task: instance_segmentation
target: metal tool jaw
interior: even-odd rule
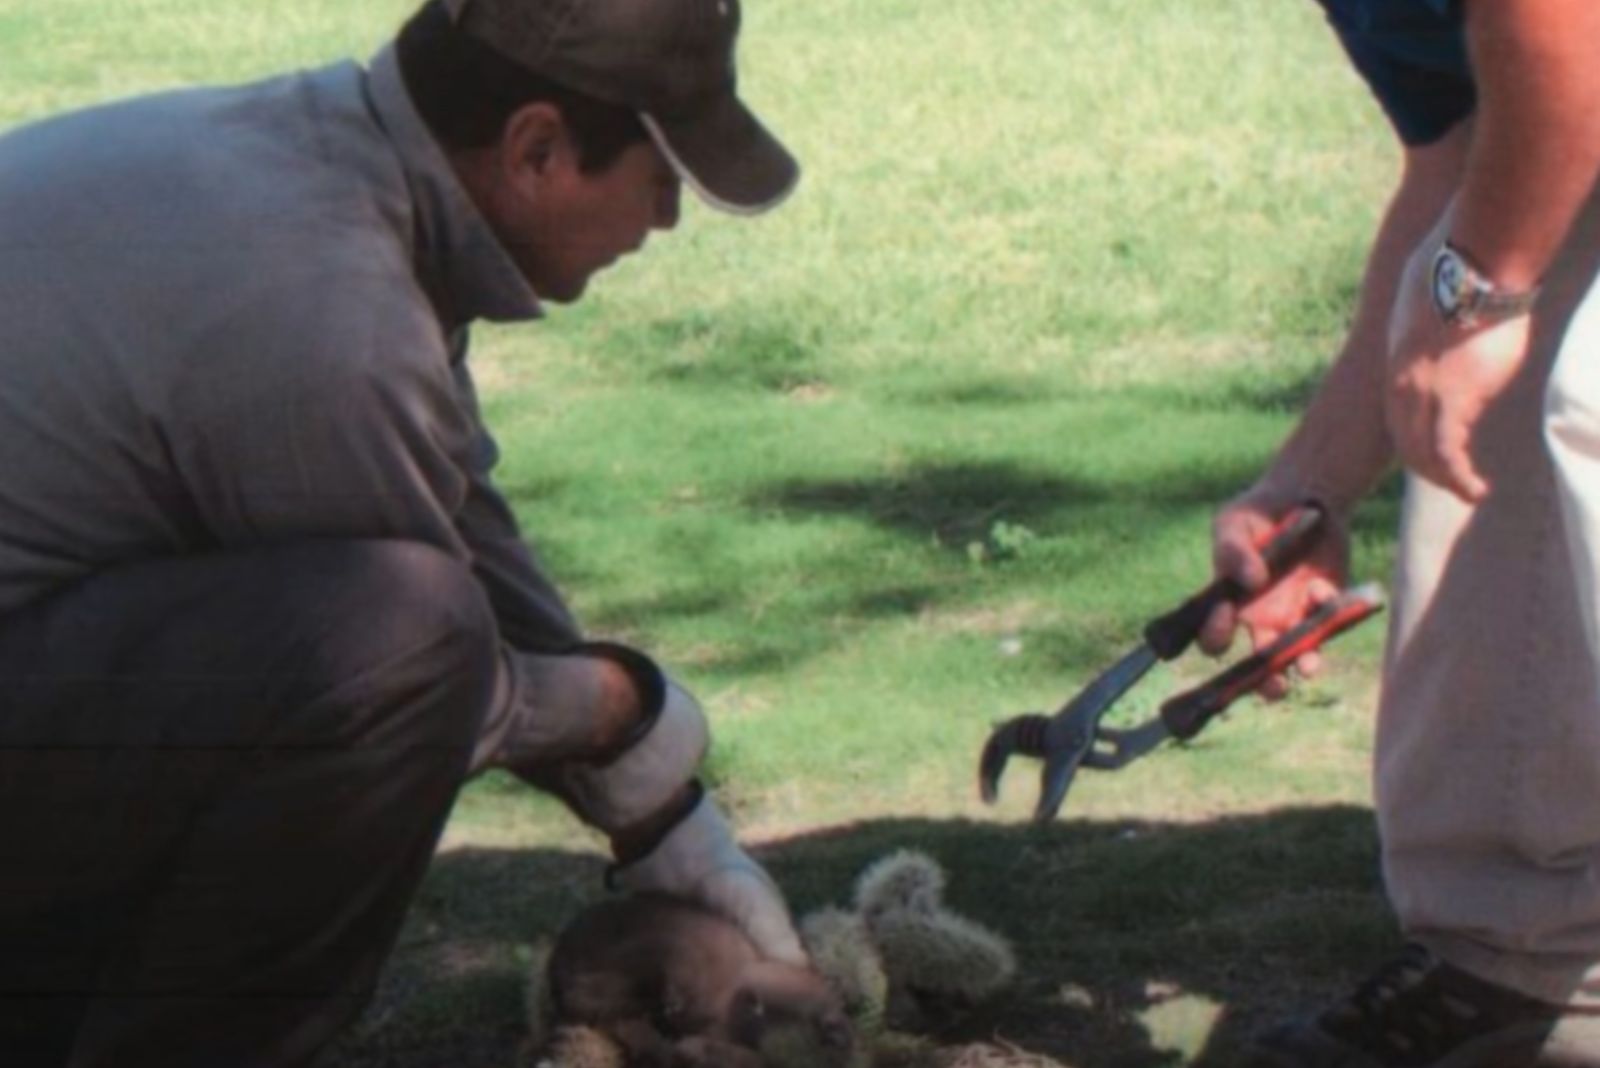
[[[997,800],[999,783],[1011,755],[1023,755],[1043,760],[1040,795],[1035,810],[1035,820],[1049,820],[1057,813],[1080,765],[1101,766],[1097,746],[1105,731],[1100,722],[1106,712],[1160,660],[1147,645],[1140,645],[1099,676],[1051,716],[1028,713],[1005,722],[991,734],[980,759],[980,793],[986,804]]]

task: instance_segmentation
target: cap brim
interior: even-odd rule
[[[656,144],[680,177],[712,208],[738,214],[757,214],[775,207],[791,193],[799,180],[799,165],[787,150],[731,92],[691,116],[676,117],[640,112],[640,117]]]

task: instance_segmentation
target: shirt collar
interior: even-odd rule
[[[410,189],[414,210],[414,253],[420,281],[448,326],[458,326],[477,318],[500,322],[531,320],[542,315],[539,300],[466,192],[444,154],[416,109],[405,86],[392,42],[379,51],[369,63],[367,82],[369,100],[398,155]]]

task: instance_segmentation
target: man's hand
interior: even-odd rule
[[[1401,461],[1414,473],[1451,491],[1470,504],[1482,500],[1489,488],[1473,459],[1474,431],[1483,411],[1508,386],[1526,361],[1530,335],[1530,316],[1523,315],[1476,330],[1445,323],[1433,307],[1429,291],[1429,273],[1436,242],[1426,240],[1410,258],[1401,279],[1391,319],[1389,381],[1384,397],[1388,427]]]
[[[607,834],[618,862],[609,879],[621,889],[660,891],[697,901],[737,923],[765,957],[803,965],[809,963],[775,883],[737,844],[724,818],[693,777],[711,741],[705,714],[694,697],[641,652],[612,643],[589,643],[580,650],[622,670],[598,689],[600,704],[610,700],[631,711],[605,730],[615,736],[605,752],[540,770],[532,781],[559,796],[588,823]]]
[[[1236,579],[1246,590],[1261,594],[1242,606],[1223,604],[1212,613],[1198,639],[1199,648],[1214,656],[1227,651],[1239,626],[1246,628],[1254,649],[1261,649],[1300,622],[1319,605],[1337,595],[1347,576],[1348,537],[1343,518],[1329,513],[1323,533],[1305,560],[1282,577],[1269,591],[1262,593],[1269,580],[1269,570],[1258,548],[1281,519],[1304,500],[1304,494],[1281,494],[1257,488],[1229,503],[1218,514],[1213,523],[1213,562],[1216,575]],[[1266,700],[1278,700],[1289,692],[1289,679],[1281,675],[1269,677],[1256,691]],[[1320,671],[1320,655],[1312,651],[1296,661],[1295,670],[1308,678]]]
[[[709,796],[703,796],[645,856],[612,870],[611,882],[619,888],[634,891],[655,891],[695,900],[736,923],[766,958],[804,966],[810,963],[791,921],[789,911],[773,879],[736,842],[728,824]]]

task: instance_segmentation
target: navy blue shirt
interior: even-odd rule
[[[1371,88],[1402,141],[1410,147],[1434,142],[1473,110],[1477,101],[1466,50],[1462,0],[1319,0],[1354,65]]]

